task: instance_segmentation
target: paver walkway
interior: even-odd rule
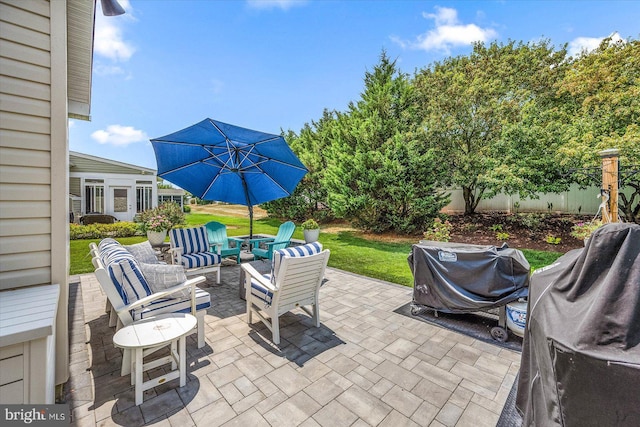
[[[206,346],[198,350],[194,334],[187,339],[188,382],[182,389],[176,379],[147,391],[142,405],[134,406],[134,391],[128,377],[120,377],[121,351],[112,345],[113,330],[107,326],[108,320],[104,311],[106,299],[93,273],[74,277],[71,286],[71,378],[67,385],[67,402],[72,406],[73,426],[143,425],[166,426],[324,426],[495,426],[519,368],[520,354],[393,312],[411,300],[411,289],[328,268],[320,294],[321,328],[312,327],[308,316],[299,309],[281,317],[281,346],[272,346],[270,332],[260,323],[246,325],[245,317],[246,303],[238,298],[238,266],[224,266],[222,270],[222,285],[215,285],[213,279],[208,282],[213,304],[206,317]],[[73,305],[83,304],[83,311]]]

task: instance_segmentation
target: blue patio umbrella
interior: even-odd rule
[[[162,137],[151,139],[157,160],[158,176],[188,191],[203,200],[219,201],[248,206],[250,221],[250,236],[253,237],[253,206],[291,195],[299,182],[307,172],[307,168],[299,160],[287,144],[284,137],[248,129],[214,120],[208,118],[189,127]]]

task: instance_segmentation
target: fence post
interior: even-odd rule
[[[602,189],[607,191],[609,196],[608,207],[610,220],[609,222],[618,222],[618,177],[619,155],[619,149],[607,149],[598,153],[602,159]],[[605,219],[605,215],[603,215],[603,222],[607,222]]]

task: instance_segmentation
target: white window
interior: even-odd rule
[[[105,195],[104,182],[101,180],[85,180],[85,213],[104,213],[105,205],[105,200],[104,202]]]
[[[136,207],[138,214],[153,207],[152,202],[152,196],[153,188],[151,184],[146,185],[142,182],[138,181],[136,187]]]
[[[181,195],[160,195],[159,198],[159,204],[161,204],[165,202],[173,202],[177,203],[180,207],[183,207],[183,199]]]

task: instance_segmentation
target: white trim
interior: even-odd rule
[[[156,170],[135,165],[95,156],[73,151],[69,151],[69,156],[74,156],[86,159],[116,166],[131,168],[139,170],[145,173],[156,175]]]
[[[60,297],[57,309],[55,343],[55,384],[61,384],[69,380],[68,317],[68,303],[69,239],[68,212],[69,174],[68,124],[67,47],[67,2],[51,1],[50,5],[51,53],[51,143],[50,147],[51,169],[51,250],[51,283],[60,283]]]

